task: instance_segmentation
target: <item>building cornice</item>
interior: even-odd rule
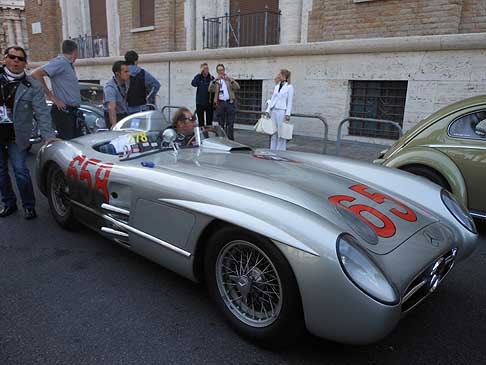
[[[256,58],[278,57],[347,54],[385,53],[406,52],[464,50],[482,50],[486,48],[486,33],[469,33],[466,34],[400,37],[344,40],[298,44],[260,46],[233,48],[158,53],[154,54],[141,54],[139,62],[144,63],[154,63],[176,61],[210,60]],[[100,65],[110,65],[121,57],[104,57],[104,58],[79,59],[76,64],[81,66]],[[30,65],[32,67],[43,64],[42,62],[37,62]]]

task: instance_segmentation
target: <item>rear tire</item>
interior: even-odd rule
[[[205,277],[210,295],[231,326],[239,333],[245,337],[261,345],[272,348],[281,347],[293,342],[304,332],[304,322],[299,290],[293,273],[289,264],[277,247],[268,240],[254,233],[234,227],[225,227],[214,234],[210,239],[204,256]]]
[[[69,195],[69,187],[65,176],[61,169],[57,165],[51,167],[48,172],[47,181],[47,195],[51,213],[54,218],[59,225],[64,228],[72,231],[79,230],[80,226],[74,216],[72,209],[72,204]]]
[[[420,165],[412,165],[410,166],[405,166],[401,168],[401,170],[409,172],[416,175],[421,176],[451,192],[451,188],[449,184],[445,178],[441,174],[434,170],[428,167]]]

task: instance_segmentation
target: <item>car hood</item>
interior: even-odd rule
[[[418,231],[437,220],[422,208],[402,198],[383,189],[378,175],[371,185],[367,179],[365,191],[371,194],[385,193],[396,201],[386,200],[380,204],[369,197],[350,189],[352,186],[363,185],[363,180],[342,173],[330,164],[322,163],[316,164],[300,161],[297,153],[277,155],[268,151],[244,152],[205,152],[201,150],[183,150],[175,157],[167,161],[167,154],[152,155],[151,159],[160,169],[168,169],[200,178],[209,179],[254,191],[286,201],[309,210],[335,224],[343,231],[355,231],[356,226],[350,225],[349,209],[345,212],[328,198],[346,195],[342,204],[348,207],[352,205],[366,209],[360,213],[378,227],[384,224],[369,211],[373,211],[391,220],[395,230],[392,236],[379,238],[376,244],[366,244],[367,248],[377,254],[385,254],[393,250]],[[392,213],[393,209],[404,212],[403,205],[414,212],[416,218],[413,222],[407,221]]]

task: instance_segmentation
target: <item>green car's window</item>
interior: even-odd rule
[[[486,140],[486,134],[482,132],[482,128],[477,128],[478,124],[486,119],[486,110],[482,110],[477,112],[471,113],[461,117],[455,120],[450,124],[448,132],[449,136],[457,138],[475,139],[482,140]]]

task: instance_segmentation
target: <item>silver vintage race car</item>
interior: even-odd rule
[[[193,134],[181,136],[166,123],[160,113],[154,111],[135,114],[118,123],[114,131],[94,134],[45,146],[39,151],[36,171],[40,188],[48,198],[52,215],[61,226],[75,230],[81,223],[118,243],[194,281],[205,281],[215,303],[233,327],[246,337],[268,345],[288,343],[306,329],[317,336],[344,343],[366,344],[378,341],[391,332],[402,317],[436,289],[455,264],[472,254],[477,242],[477,232],[471,216],[448,192],[423,179],[401,171],[336,157],[303,153],[256,150],[229,140],[218,127],[194,128]]]

